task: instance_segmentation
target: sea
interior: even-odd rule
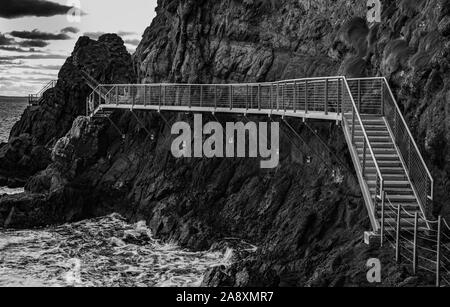
[[[165,243],[155,239],[145,222],[130,223],[116,213],[104,217],[39,229],[16,230],[0,229],[0,287],[148,287],[190,287],[201,286],[206,270],[218,266],[227,266],[231,264],[234,251],[230,248],[213,251],[194,252],[181,248],[176,243]],[[27,106],[27,99],[0,97],[0,142],[7,142],[10,130]],[[13,194],[24,193],[23,188],[15,189],[0,187],[0,198]]]

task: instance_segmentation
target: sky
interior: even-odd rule
[[[58,71],[72,51],[78,37],[85,35],[95,39],[103,33],[117,33],[123,38],[130,53],[134,51],[141,38],[144,31],[150,24],[155,15],[156,0],[9,0],[0,0],[0,96],[25,96],[38,92],[46,83],[57,78]]]

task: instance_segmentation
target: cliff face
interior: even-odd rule
[[[72,54],[61,68],[56,86],[44,93],[44,98],[40,106],[27,108],[20,120],[14,126],[10,134],[9,144],[0,144],[0,185],[23,185],[24,181],[30,176],[47,167],[51,161],[50,156],[50,150],[59,138],[65,135],[71,127],[74,120],[77,116],[86,114],[86,97],[91,93],[91,89],[86,85],[80,73],[81,69],[87,71],[101,83],[126,83],[135,80],[130,54],[127,51],[121,38],[116,35],[104,35],[97,42],[83,36],[77,43]]]
[[[84,118],[77,119],[71,130],[53,149],[52,165],[27,182],[29,192],[45,192],[43,199],[33,199],[40,204],[31,206],[29,200],[9,198],[0,202],[0,223],[15,227],[29,226],[27,217],[32,206],[35,215],[52,217],[49,222],[73,220],[117,211],[132,219],[145,219],[159,238],[173,240],[186,247],[204,250],[225,237],[241,238],[259,246],[258,252],[243,255],[235,265],[225,271],[216,269],[209,272],[204,282],[208,285],[301,285],[324,286],[366,285],[365,262],[373,256],[383,261],[383,285],[413,285],[425,281],[418,278],[408,279],[405,269],[393,265],[391,250],[369,249],[362,244],[362,233],[370,227],[360,191],[341,131],[334,123],[313,122],[293,124],[305,142],[292,136],[284,126],[281,135],[281,160],[278,169],[262,172],[256,159],[174,159],[170,152],[171,141],[170,124],[177,120],[192,121],[192,116],[181,114],[166,114],[169,125],[157,114],[138,114],[150,134],[143,129],[129,112],[116,112],[112,117],[126,137],[123,141],[113,128],[102,122],[89,122]],[[446,161],[448,153],[447,102],[449,98],[449,1],[383,1],[382,24],[370,28],[365,22],[365,1],[283,1],[241,0],[217,1],[159,0],[156,17],[146,31],[133,59],[138,77],[142,82],[170,82],[217,83],[272,80],[342,74],[349,76],[382,75],[388,77],[437,182],[435,211],[446,215],[448,171]],[[241,120],[235,117],[217,116],[221,122]],[[204,121],[216,119],[205,116]]]

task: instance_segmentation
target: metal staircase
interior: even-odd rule
[[[51,89],[53,89],[56,85],[57,81],[56,80],[52,80],[46,84],[38,93],[34,94],[30,94],[28,97],[29,105],[34,106],[39,106],[42,102],[44,98],[44,93]]]

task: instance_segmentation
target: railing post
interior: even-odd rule
[[[365,177],[366,161],[366,155],[367,145],[365,137],[363,135],[364,140],[363,151],[363,168],[362,173],[363,177]]]
[[[358,112],[361,113],[361,80],[358,80]]]
[[[273,108],[273,86],[271,83],[270,88],[270,108],[272,114]]]
[[[229,89],[229,102],[230,110],[234,109],[233,108],[233,88],[230,84]]]
[[[276,88],[277,94],[276,101],[277,107],[277,111],[279,111],[279,83],[277,83]]]
[[[258,84],[258,106],[260,112],[261,110],[261,86],[262,85]]]
[[[203,105],[203,85],[200,85],[200,107],[204,106]]]
[[[115,90],[116,98],[116,105],[120,104],[119,103],[119,92],[118,91],[119,89],[117,85]]]
[[[337,107],[337,115],[339,116],[342,109],[342,90],[344,89],[340,88],[344,86],[344,83],[342,79],[340,77],[338,80],[338,84],[337,88],[338,92],[338,97],[337,102],[338,100]]]
[[[289,102],[288,97],[286,97],[287,95],[286,96],[287,88],[287,82],[285,82],[283,89],[283,95],[284,113],[286,113],[287,109],[286,101],[287,101],[289,105]]]
[[[191,110],[192,105],[191,100],[191,85],[188,85],[188,105]]]
[[[384,190],[382,193],[381,216],[381,227],[380,242],[380,246],[383,247],[384,243],[385,218],[385,195],[386,197]]]
[[[381,115],[384,116],[385,116],[385,103],[384,90],[385,86],[384,82],[380,80],[381,86]]]
[[[306,79],[305,84],[305,112],[307,115],[308,111],[308,82]]]
[[[418,229],[418,213],[416,210],[414,220],[414,231],[413,250],[413,274],[416,275],[417,273],[417,267],[418,263],[417,259],[418,259],[417,251],[417,247]]]
[[[214,86],[215,96],[215,101],[214,99],[215,106],[215,110],[217,110],[217,85]]]
[[[442,218],[443,217],[439,216],[438,221],[437,240],[437,250],[436,269],[436,287],[440,287],[440,280],[441,260],[441,232]]]
[[[144,107],[147,106],[147,88],[144,84],[142,87],[144,88]]]
[[[400,241],[401,223],[401,217],[400,219],[401,213],[401,207],[402,206],[398,205],[397,212],[397,216],[396,235],[396,260],[398,264],[401,260],[400,247]]]
[[[160,85],[159,88],[159,110],[161,107],[162,101],[163,97],[162,99],[163,92],[162,85]]]
[[[355,114],[356,112],[354,107],[352,105],[352,128],[351,126],[352,132],[352,142],[353,146],[355,144],[354,140],[355,136]],[[362,127],[362,122],[361,125]],[[364,138],[364,135],[363,136]]]
[[[328,85],[329,80],[327,79],[326,78],[325,85],[325,115],[328,115],[328,89],[329,83]]]
[[[298,82],[294,81],[294,85],[293,98],[293,109],[294,113],[296,113],[296,109],[297,109],[296,105],[297,95],[297,83]]]

